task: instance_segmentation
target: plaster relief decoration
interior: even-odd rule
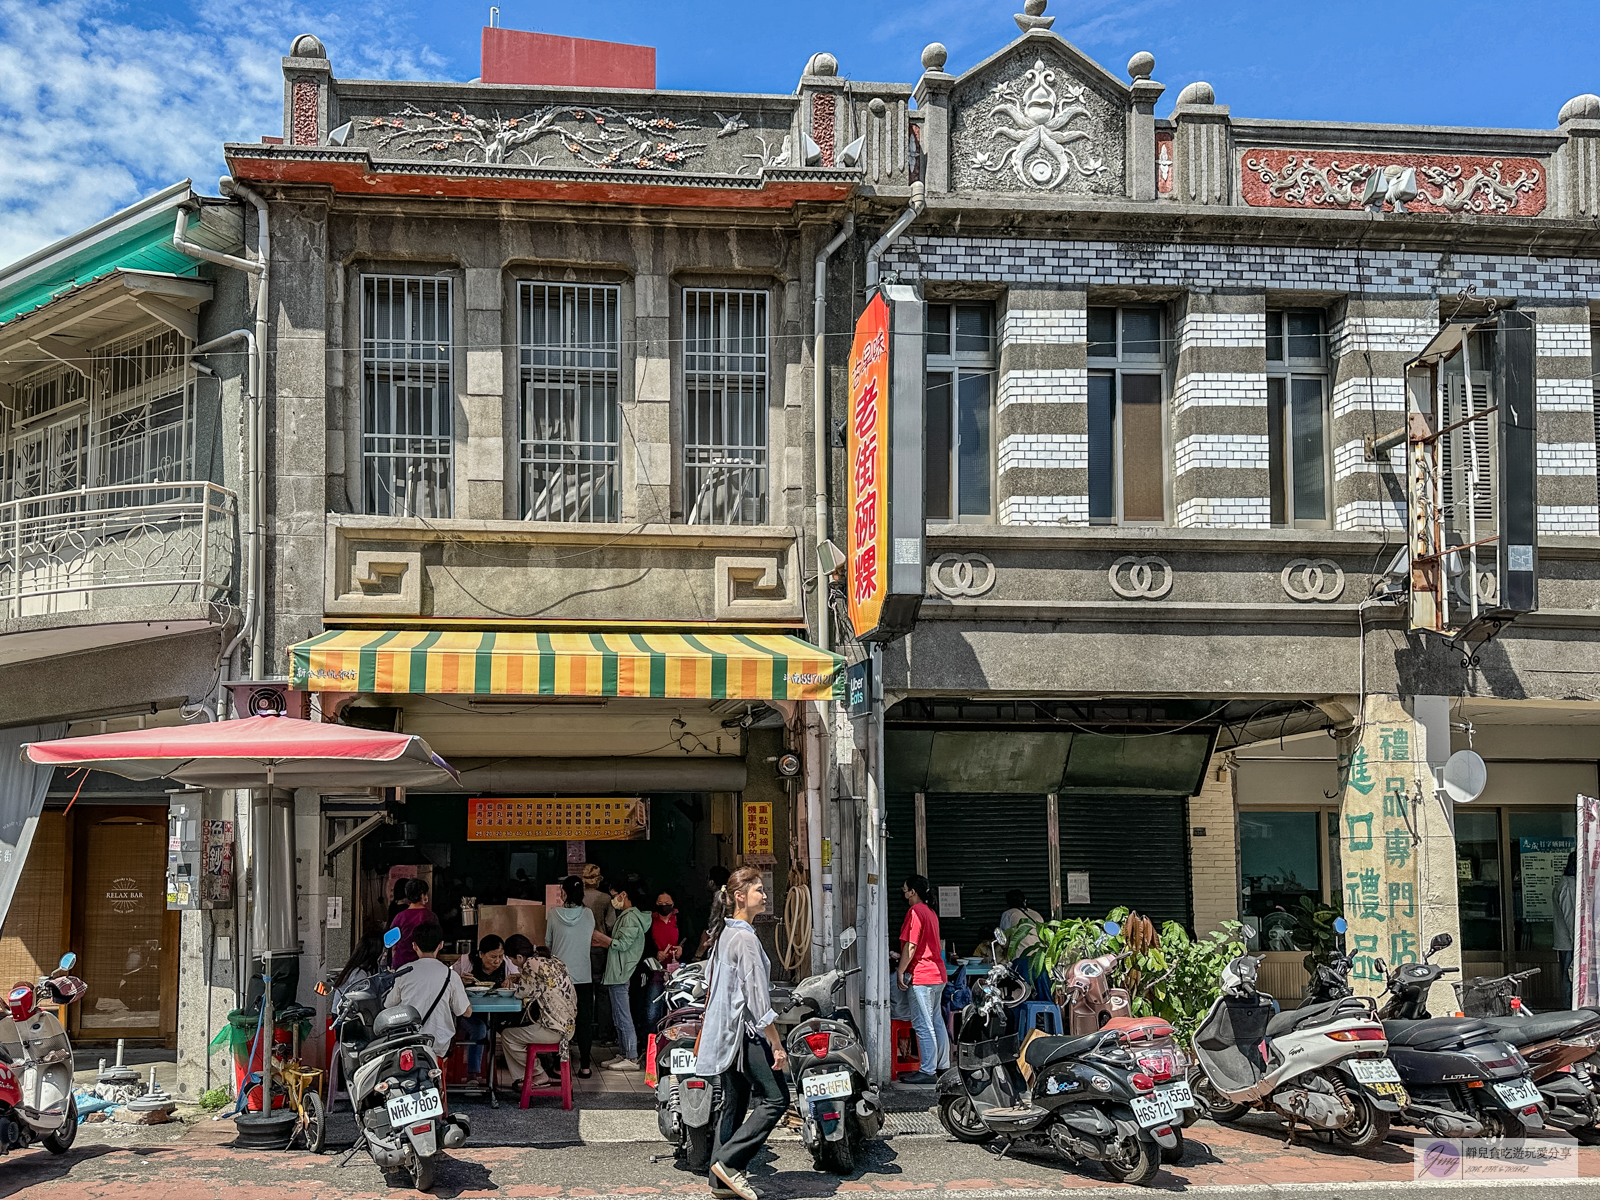
[[[972,189],[1114,195],[1123,191],[1125,97],[1112,98],[1092,80],[1063,64],[1035,56],[1030,66],[1025,58],[1013,59],[1003,79],[990,72],[958,88],[952,103],[952,170],[956,187]]]
[[[1166,560],[1158,556],[1123,556],[1114,561],[1108,571],[1108,580],[1113,591],[1121,598],[1158,600],[1170,592],[1174,581],[1174,571]]]
[[[1172,193],[1174,186],[1173,170],[1174,166],[1175,134],[1171,131],[1158,130],[1155,135],[1156,145],[1156,161],[1157,191],[1158,195],[1167,195]]]
[[[947,553],[936,559],[929,567],[929,582],[934,590],[948,599],[978,597],[993,589],[997,575],[994,563],[985,555],[976,552],[962,553]]]
[[[1469,213],[1487,215],[1533,216],[1542,212],[1546,204],[1546,179],[1542,164],[1537,159],[1430,155],[1389,156],[1358,151],[1350,153],[1257,148],[1243,152],[1242,192],[1248,205],[1260,207],[1326,207],[1346,209],[1365,207],[1381,212],[1386,202],[1397,212]]]
[[[471,115],[463,105],[424,110],[410,104],[386,117],[373,117],[364,122],[379,149],[455,162],[530,166],[579,165],[601,169],[671,172],[705,153],[706,143],[682,138],[678,134],[701,130],[693,121],[666,117],[650,112],[625,112],[611,108],[576,105],[553,106],[517,117]],[[553,146],[551,153],[538,153],[539,144]]]
[[[1342,594],[1345,586],[1345,576],[1341,567],[1330,559],[1300,559],[1291,560],[1280,572],[1280,583],[1285,593],[1292,599],[1303,602],[1332,602]]]

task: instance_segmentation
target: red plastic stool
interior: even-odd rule
[[[920,1052],[918,1039],[910,1021],[904,1020],[891,1020],[891,1045],[892,1049],[891,1080],[897,1079],[902,1074],[920,1071]]]
[[[530,1043],[527,1048],[524,1078],[520,1107],[524,1109],[529,1107],[530,1099],[535,1096],[561,1096],[562,1108],[569,1111],[573,1108],[571,1067],[569,1054],[561,1049],[560,1043]],[[535,1057],[541,1053],[556,1053],[560,1055],[560,1086],[545,1088],[533,1087],[533,1074],[539,1068]]]

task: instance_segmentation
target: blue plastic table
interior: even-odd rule
[[[469,992],[468,997],[474,1015],[512,1014],[522,1011],[523,1002],[500,988],[485,994]],[[492,1108],[499,1108],[498,1097],[492,1085],[497,1058],[497,1027],[491,1020],[485,1046],[485,1079],[489,1102]]]

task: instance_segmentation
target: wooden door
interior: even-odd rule
[[[166,815],[163,809],[94,808],[76,814],[77,864],[72,941],[80,956],[79,974],[87,984],[87,993],[73,1009],[72,1032],[76,1040],[99,1041],[126,1038],[175,1044],[177,1007],[176,1002],[177,921],[165,909]]]

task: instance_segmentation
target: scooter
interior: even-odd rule
[[[1128,990],[1111,986],[1111,972],[1125,955],[1104,955],[1080,959],[1068,967],[1063,963],[1057,967],[1055,994],[1066,1018],[1068,1032],[1081,1037],[1100,1029],[1116,1032],[1133,1053],[1140,1067],[1156,1080],[1157,1088],[1179,1112],[1183,1129],[1195,1123],[1200,1115],[1186,1081],[1188,1063],[1170,1023],[1158,1017],[1132,1017]],[[1183,1135],[1178,1128],[1176,1147],[1163,1151],[1164,1162],[1178,1163],[1183,1156]],[[1108,921],[1101,927],[1106,935],[1113,938],[1122,932],[1119,922]]]
[[[1032,989],[1009,965],[998,960],[988,976],[973,983],[973,1000],[958,1016],[956,1062],[938,1081],[940,1121],[949,1134],[963,1142],[986,1145],[1002,1138],[1001,1154],[1015,1142],[1049,1147],[1074,1162],[1096,1161],[1119,1182],[1147,1185],[1158,1171],[1165,1153],[1177,1147],[1176,1113],[1115,1031],[1100,1030],[1078,1037],[1030,1033],[1019,1048],[1016,1035],[1006,1033],[1006,1010],[1025,1003]]]
[[[1231,961],[1222,971],[1222,991],[1194,1035],[1195,1061],[1188,1074],[1191,1091],[1205,1114],[1221,1122],[1235,1121],[1252,1108],[1276,1113],[1288,1122],[1292,1139],[1297,1125],[1333,1134],[1350,1149],[1365,1150],[1382,1143],[1402,1105],[1375,1085],[1398,1083],[1398,1074],[1385,1057],[1389,1042],[1369,1000],[1351,997],[1274,1014],[1275,1002],[1257,989],[1259,958],[1246,954]]]
[[[419,1192],[432,1188],[437,1153],[463,1145],[470,1133],[470,1123],[464,1114],[445,1115],[442,1094],[442,1071],[433,1047],[432,1036],[419,1031],[423,1017],[410,1004],[384,1009],[375,985],[389,986],[382,976],[342,996],[332,1019],[338,1032],[341,1067],[363,1140],[354,1143],[341,1165],[363,1144],[381,1169],[405,1168]],[[384,945],[392,951],[402,933],[393,928],[384,935]]]
[[[719,1077],[696,1075],[695,1046],[702,1026],[704,989],[703,978],[697,993],[668,990],[669,1002],[693,1000],[669,1011],[650,1040],[653,1051],[648,1060],[653,1069],[645,1081],[655,1087],[658,1128],[664,1140],[672,1144],[674,1157],[684,1160],[689,1169],[702,1174],[708,1167],[714,1118],[720,1102]]]
[[[70,1041],[55,1012],[41,1008],[41,1001],[54,1006],[69,1004],[86,994],[86,983],[69,973],[77,963],[77,954],[69,952],[60,958],[57,970],[32,984],[18,982],[7,995],[8,1015],[0,1024],[0,1155],[40,1142],[53,1154],[63,1154],[73,1145],[79,1125],[73,1092],[74,1062]]]
[[[1390,998],[1379,1011],[1390,1045],[1388,1054],[1398,1079],[1370,1084],[1376,1090],[1389,1092],[1402,1106],[1396,1122],[1422,1128],[1440,1137],[1478,1137],[1488,1128],[1508,1129],[1515,1111],[1505,1103],[1503,1087],[1525,1097],[1529,1090],[1520,1056],[1482,1022],[1429,1018],[1425,1006],[1428,988],[1447,970],[1426,961],[1452,943],[1448,933],[1433,938],[1421,964],[1404,964],[1391,973],[1385,971]],[[1307,1003],[1325,1005],[1353,995],[1348,980],[1351,964],[1343,946],[1344,918],[1337,918],[1334,927],[1340,938],[1338,952],[1317,968],[1306,995]]]
[[[1478,978],[1454,986],[1463,1012],[1482,1021],[1529,1062],[1532,1079],[1548,1107],[1547,1123],[1572,1133],[1576,1139],[1587,1144],[1600,1143],[1600,1097],[1588,1059],[1600,1041],[1600,1012],[1589,1008],[1534,1013],[1520,996],[1520,982],[1539,973],[1538,968],[1496,978]]]
[[[796,1106],[801,1119],[801,1142],[812,1153],[815,1168],[842,1175],[851,1174],[863,1143],[877,1135],[883,1125],[883,1113],[879,1089],[870,1083],[865,1044],[848,1010],[835,1007],[834,995],[850,975],[860,972],[859,966],[845,971],[839,965],[857,937],[851,926],[838,935],[839,954],[833,969],[821,975],[807,977],[793,987],[786,1019],[794,1023],[785,1043]]]

